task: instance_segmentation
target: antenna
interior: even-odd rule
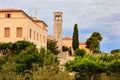
[[[35,13],[33,14],[35,18],[37,18],[38,10],[41,8],[30,8],[33,10],[31,11]]]

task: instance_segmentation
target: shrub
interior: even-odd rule
[[[76,49],[75,52],[75,56],[79,56],[83,57],[86,53],[87,52],[83,49]]]
[[[65,52],[69,50],[69,48],[65,46],[62,46],[62,51]]]

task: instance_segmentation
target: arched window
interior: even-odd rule
[[[61,18],[61,16],[59,14],[58,17],[59,21]]]

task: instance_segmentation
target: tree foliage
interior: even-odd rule
[[[39,52],[38,50],[37,50],[34,45],[30,45],[32,46],[27,47],[25,50],[20,52],[20,54],[18,54],[7,59],[8,60],[2,60],[7,58],[0,59],[0,80],[73,80],[73,77],[69,76],[68,72],[65,71],[65,72],[60,71],[59,66],[58,68],[59,62],[57,59],[56,55],[52,54],[51,51],[43,49],[42,47]]]
[[[62,46],[62,51],[65,52],[69,50],[69,48],[65,46]]]
[[[79,56],[83,57],[86,53],[87,52],[83,49],[78,49],[80,48],[76,49],[74,54],[76,55],[74,56]]]
[[[55,64],[58,65],[59,64],[59,60],[58,62],[57,57],[50,53],[52,52],[48,51],[44,50],[46,49],[41,48],[39,53],[38,51],[37,51],[35,47],[31,46],[27,48],[26,51],[22,52],[21,54],[16,56],[15,58],[14,56],[14,62],[17,64],[16,69],[17,72],[20,73],[22,72],[23,73],[27,70],[31,70],[33,68],[33,64],[36,64],[40,67],[46,66],[49,65],[49,66],[54,64],[55,66]]]
[[[79,37],[77,24],[75,24],[74,27],[73,35],[72,42],[72,46],[73,50],[77,50],[75,49],[79,48]]]
[[[120,65],[120,55],[113,55],[109,56],[109,55],[96,56],[88,54],[87,54],[82,57],[78,56],[80,57],[76,56],[74,60],[70,61],[69,61],[65,64],[66,70],[70,71],[75,72],[75,79],[78,80],[94,80],[100,78],[100,75],[103,73],[107,73],[105,74],[110,75],[112,73],[119,73],[120,71],[120,67],[119,69]]]
[[[96,52],[100,52],[100,41],[103,39],[100,33],[96,32],[93,32],[91,36],[89,36],[91,37],[87,39],[86,44],[86,48],[90,49],[90,51],[94,52],[98,51]]]
[[[76,74],[77,79],[75,80],[79,79],[77,80],[84,80],[82,76],[86,76],[84,78],[87,80],[94,78],[95,78],[95,76],[103,72],[104,72],[105,64],[104,65],[103,61],[99,60],[97,57],[90,55],[86,55],[82,58],[83,57],[77,57],[72,61],[67,62],[66,65],[65,64],[67,70],[71,71],[75,71],[76,73]]]
[[[113,53],[111,54],[120,53],[120,49],[115,49],[110,52]]]
[[[53,54],[57,55],[60,51],[58,50],[57,41],[48,39],[47,42],[47,49],[49,49]]]
[[[12,43],[11,42],[5,43],[0,43],[0,52],[4,55],[5,54],[10,55],[19,54],[20,52],[25,50],[25,49],[31,45],[36,46],[32,43],[27,41],[22,40],[24,41],[19,41]]]

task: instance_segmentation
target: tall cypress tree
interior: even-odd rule
[[[72,41],[72,47],[74,51],[78,48],[79,48],[79,41],[78,28],[76,23],[74,26],[73,36]]]

